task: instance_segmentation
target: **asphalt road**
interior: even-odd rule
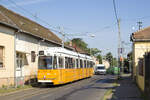
[[[115,78],[114,76],[108,75],[102,76],[104,75],[94,75],[96,76],[82,80],[67,84],[59,86],[47,86],[43,85],[41,86],[35,87],[32,89],[26,90],[4,96],[0,96],[0,100],[101,100],[101,99],[106,91],[107,89],[112,88],[112,84],[111,84]]]

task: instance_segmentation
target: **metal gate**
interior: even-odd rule
[[[145,63],[145,91],[146,93],[150,93],[150,52],[146,53],[145,53],[144,57]]]

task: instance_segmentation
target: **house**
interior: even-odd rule
[[[107,60],[103,59],[102,62],[103,65],[105,65],[105,67],[107,70],[110,66],[110,64]]]
[[[146,53],[150,51],[150,27],[143,29],[136,32],[131,35],[131,41],[133,42],[132,44],[133,60],[133,77],[141,90],[144,91],[145,89],[145,57]]]
[[[36,78],[38,66],[38,51],[46,49],[49,47],[57,47],[62,45],[62,40],[47,28],[46,28],[35,22],[12,11],[0,5],[0,86],[5,85],[23,84],[29,80],[33,78]],[[64,46],[67,48],[72,50],[72,48],[68,46]]]

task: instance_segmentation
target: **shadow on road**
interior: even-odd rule
[[[113,89],[111,98],[106,100],[143,100],[141,97],[141,93],[139,89],[137,87],[133,81],[130,76],[126,76],[122,77],[120,80],[119,79],[117,83],[120,85],[118,86],[117,87]]]
[[[37,83],[31,84],[32,87],[37,88],[55,88],[65,86],[69,84],[75,83],[86,79],[87,79],[91,78],[89,77],[87,78],[86,78],[78,80],[71,82],[63,84],[55,85],[49,83],[47,84],[42,83],[44,84],[40,83],[36,82]]]

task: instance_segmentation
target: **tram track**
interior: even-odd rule
[[[89,85],[95,83],[95,81],[99,80],[101,78],[96,79],[98,78],[91,78],[91,80],[89,80],[89,78],[86,80],[82,80],[78,82],[73,83],[65,85],[65,86],[58,88],[54,89],[56,90],[47,91],[37,94],[30,96],[29,96],[23,99],[27,100],[33,97],[34,96],[36,96],[41,95],[40,99],[43,99],[48,97],[56,93],[57,92],[59,91],[57,90],[62,90],[58,92],[60,92],[63,91],[61,92],[71,89],[76,89],[74,88],[78,89],[76,88],[81,88],[88,84]],[[45,95],[46,94],[48,95]]]
[[[95,81],[105,79],[103,78],[91,77],[93,78],[89,78],[78,81],[63,85],[57,87],[57,86],[50,88],[52,87],[45,88],[47,87],[39,88],[34,88],[28,91],[23,91],[23,94],[22,95],[18,94],[17,96],[12,94],[13,95],[11,95],[7,98],[2,100],[24,100],[29,99],[33,97],[41,95],[42,98],[41,99],[48,97],[54,93],[56,93],[56,92],[61,90],[62,92],[68,90],[72,88],[72,89],[77,88],[79,88],[85,86],[85,85],[94,83]],[[48,95],[45,95],[46,94]],[[9,99],[10,98],[12,99]]]

